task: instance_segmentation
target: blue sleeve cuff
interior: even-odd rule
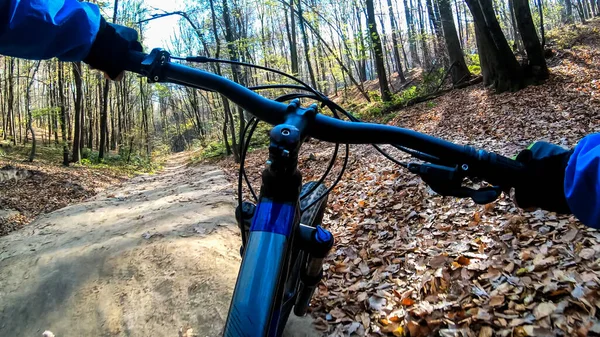
[[[591,134],[582,139],[575,148],[573,153],[570,158],[565,173],[564,189],[567,202],[573,214],[582,222],[589,227],[600,228],[600,134]]]
[[[99,9],[96,5],[75,0],[10,0],[8,10],[0,19],[0,54],[27,59],[46,59],[57,57],[63,61],[80,61],[88,54],[98,32],[100,23],[100,14]]]

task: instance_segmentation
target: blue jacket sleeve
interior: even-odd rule
[[[86,57],[94,41],[100,25],[100,12],[96,5],[75,0],[0,0],[0,54],[27,59],[47,59],[56,57],[64,61],[79,61]]]
[[[573,153],[570,158],[565,173],[565,178],[564,189],[568,205],[575,216],[586,225],[595,228],[600,228],[600,133],[589,135],[582,139],[575,148]]]

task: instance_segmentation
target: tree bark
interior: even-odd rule
[[[60,124],[63,147],[63,166],[69,166],[69,148],[67,138],[67,134],[66,121],[67,117],[66,108],[66,100],[64,94],[64,89],[63,85],[64,77],[63,63],[59,61],[58,66],[58,84],[60,107]]]
[[[419,39],[421,40],[422,56],[423,66],[427,68],[431,68],[432,62],[427,43],[426,33],[424,23],[422,1],[420,0],[416,0],[418,3],[418,11],[419,17],[418,15],[419,27]]]
[[[462,47],[464,42],[462,28],[463,23],[462,22],[459,7],[457,0],[454,0],[455,11],[457,20],[458,27],[458,31],[459,41],[461,44],[461,49]],[[440,8],[436,0],[434,3],[434,4],[438,6],[438,8]]]
[[[387,102],[391,101],[391,92],[390,92],[386,74],[385,65],[383,57],[383,50],[379,34],[377,30],[375,17],[373,0],[366,0],[367,14],[368,26],[374,53],[380,90],[382,101]]]
[[[357,41],[355,43],[357,50],[358,65],[359,65],[358,71],[359,79],[361,83],[365,82],[367,80],[366,63],[366,48],[364,43],[363,30],[361,16],[359,8],[356,6],[354,7],[357,23]]]
[[[28,130],[31,132],[32,140],[32,147],[28,158],[29,162],[33,162],[36,152],[36,146],[37,144],[35,134],[32,123],[31,99],[31,88],[35,79],[35,76],[39,68],[41,61],[37,61],[32,71],[29,82],[26,89],[26,101]]]
[[[513,38],[514,40],[514,44],[513,48],[516,50],[520,53],[522,53],[524,49],[522,40],[520,32],[517,24],[516,17],[512,0],[508,0],[510,1],[507,1],[509,13],[514,34]]]
[[[72,152],[72,162],[79,162],[81,159],[81,148],[83,132],[83,108],[82,104],[83,96],[82,84],[81,71],[81,62],[74,62],[73,65],[73,69],[72,69],[75,82],[75,90],[76,88],[74,104],[75,111],[74,116],[75,120],[74,125],[74,134]]]
[[[587,23],[583,6],[581,0],[577,0],[576,5],[582,24],[586,24]],[[570,0],[565,0],[568,1]]]
[[[107,78],[104,82],[103,95],[103,101],[101,113],[100,118],[100,134],[99,157],[98,155],[99,160],[103,160],[105,156],[105,151],[107,147],[108,123],[108,98],[110,86],[110,82]],[[114,0],[113,19],[113,23],[116,23],[118,12],[118,6],[119,0]]]
[[[291,68],[293,76],[298,74],[298,57],[297,53],[296,30],[296,25],[294,12],[292,9],[290,12],[290,21],[288,33],[288,37],[290,46],[290,52]],[[290,8],[294,8],[294,0],[290,0],[289,5],[290,3]],[[287,22],[287,16],[286,18],[286,24]],[[287,14],[287,9],[286,12]]]
[[[482,69],[484,83],[493,87],[497,92],[501,92],[509,90],[514,91],[519,90],[523,85],[523,72],[508,44],[498,22],[490,0],[466,0],[468,6],[472,14],[475,26],[476,35]]]
[[[562,0],[564,1],[565,9],[565,23],[570,24],[574,23],[573,22],[572,5],[571,0]]]
[[[454,21],[450,0],[437,0],[440,13],[445,40],[446,47],[448,52],[451,70],[451,75],[453,84],[456,85],[470,78],[470,73],[466,65]]]
[[[298,0],[298,11],[297,11],[299,18],[299,24],[302,36],[305,57],[310,80],[313,88],[318,89],[317,83],[315,78],[315,74],[310,60],[311,59],[307,33],[306,34],[306,29],[304,23],[303,15],[302,4],[301,5],[302,0]]]
[[[404,0],[404,5],[407,24],[408,35],[409,45],[409,50],[411,58],[411,63],[414,67],[415,64],[420,64],[419,57],[417,51],[414,24],[412,10],[412,0],[411,1],[410,8],[407,0]]]
[[[537,0],[538,14],[540,18],[540,26],[541,44],[542,50],[544,50],[545,44],[545,32],[544,23],[543,4],[543,0]],[[593,3],[593,0],[590,1]]]
[[[7,124],[10,125],[11,134],[12,140],[13,145],[16,145],[16,140],[17,140],[15,124],[14,107],[14,84],[13,80],[14,74],[14,58],[11,57],[9,63],[8,84],[9,82],[8,91],[8,108],[7,112],[8,116],[8,120]]]
[[[536,80],[544,80],[548,78],[548,70],[545,59],[543,49],[538,38],[531,14],[528,0],[512,0],[518,27],[521,34],[527,55],[528,64],[525,72],[530,72]]]
[[[391,0],[387,0],[387,5],[390,19],[392,44],[393,54],[395,62],[395,69],[398,74],[400,79],[403,84],[406,80],[402,68],[402,61],[400,55],[398,33],[399,35],[398,27],[394,13]]]
[[[230,14],[227,0],[222,1],[223,16],[225,27],[225,37],[228,47],[229,57],[233,60],[237,60],[237,51],[234,44],[233,32],[233,28],[231,24]],[[232,145],[234,156],[234,160],[238,163],[240,159],[241,147],[236,144],[236,137],[233,117],[230,109],[226,109],[230,112],[229,118],[232,137]],[[240,130],[239,128],[240,136],[243,132],[245,121],[242,109],[238,107],[238,113],[240,121]],[[240,78],[239,71],[239,67],[236,65],[232,65],[233,80],[238,83]],[[223,101],[225,106],[229,107],[229,102]],[[240,137],[240,146],[243,141]]]

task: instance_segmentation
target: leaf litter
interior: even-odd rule
[[[599,280],[600,272],[600,234],[578,222],[576,218],[539,210],[528,212],[519,209],[505,196],[487,205],[476,205],[471,201],[436,195],[421,180],[386,161],[368,146],[352,146],[347,172],[330,196],[324,226],[334,234],[336,243],[324,264],[324,275],[311,304],[311,313],[316,319],[315,326],[329,336],[537,336],[580,336],[600,332],[596,312],[600,306]],[[398,113],[392,124],[417,130],[461,144],[469,144],[511,156],[535,141],[541,139],[571,147],[586,134],[599,131],[600,87],[595,79],[600,78],[600,52],[595,45],[584,45],[575,50],[560,50],[552,61],[551,78],[543,85],[528,87],[516,93],[491,94],[481,86],[456,90],[431,102],[413,106]],[[331,145],[312,140],[303,147],[299,165],[305,181],[318,180],[333,150]],[[267,150],[257,150],[248,155],[246,167],[254,187],[260,186],[260,174],[267,156]],[[229,159],[221,162],[233,180],[237,173],[237,166]],[[600,39],[588,39],[596,44]]]
[[[122,183],[128,177],[112,171],[86,168],[77,166],[65,167],[42,162],[26,163],[0,159],[0,170],[19,173],[11,176],[5,175],[5,179],[0,179],[0,236],[5,235],[28,224],[38,216],[90,198],[105,189]],[[8,216],[1,216],[4,212]],[[14,178],[20,176],[19,180]]]

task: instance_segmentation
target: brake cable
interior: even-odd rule
[[[171,58],[190,62],[203,63],[216,62],[220,63],[240,65],[272,72],[293,80],[302,85],[301,86],[284,84],[272,85],[262,85],[248,88],[252,90],[277,89],[282,88],[304,90],[311,92],[313,95],[294,93],[281,96],[275,100],[282,101],[298,98],[309,98],[317,101],[328,107],[332,112],[336,119],[340,119],[337,110],[343,114],[353,122],[360,122],[360,120],[324,95],[301,80],[296,77],[275,69],[238,61],[220,59],[216,59],[200,56],[194,57],[173,57]],[[303,212],[318,202],[332,191],[341,179],[347,166],[349,155],[349,144],[346,144],[346,149],[343,164],[338,176],[330,188],[307,206],[301,210]],[[324,174],[314,186],[299,198],[304,198],[314,192],[325,179],[330,172],[336,160],[339,144],[336,143],[336,148],[333,156]],[[414,157],[425,160],[439,161],[438,158],[410,149],[394,144],[390,144],[399,150],[403,151]],[[240,165],[240,175],[238,179],[238,202],[242,201],[241,192],[241,181],[243,176],[252,193],[254,198],[257,199],[254,191],[251,186],[245,171],[243,161]],[[397,160],[390,155],[375,144],[371,144],[378,152],[382,154],[385,158],[402,167],[408,168],[408,164]],[[255,122],[248,136],[248,140],[246,145],[248,145],[251,137],[258,122]],[[243,160],[249,146],[245,146],[243,153]],[[245,136],[246,128],[243,134]]]

